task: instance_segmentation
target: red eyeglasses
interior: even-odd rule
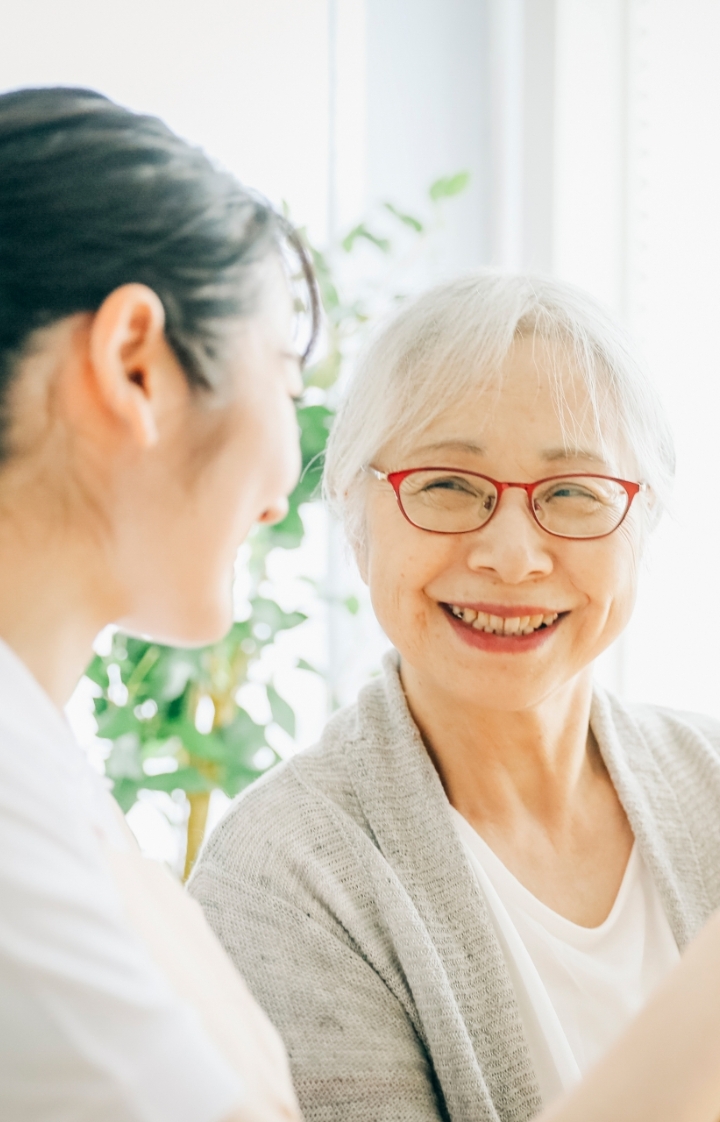
[[[576,539],[597,539],[613,533],[623,522],[636,495],[648,485],[606,476],[581,473],[552,476],[529,483],[501,482],[480,474],[443,467],[425,467],[385,473],[369,465],[365,470],[377,479],[389,482],[395,493],[401,513],[414,527],[434,533],[452,534],[472,532],[486,526],[498,508],[503,493],[510,488],[518,488],[525,491],[533,518],[542,529],[553,536]]]

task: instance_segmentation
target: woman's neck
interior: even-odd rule
[[[401,675],[408,702],[452,805],[471,821],[508,822],[528,815],[550,827],[561,827],[563,819],[576,808],[578,791],[590,773],[605,769],[588,727],[592,691],[591,670],[582,673],[550,698],[522,711],[490,710],[462,704],[456,696],[426,681],[410,666],[403,664]]]
[[[4,503],[0,513],[0,637],[15,652],[57,706],[61,708],[66,704],[92,654],[92,644],[96,635],[112,616],[109,611],[107,582],[100,580],[98,560],[99,547],[70,525],[60,526],[57,520],[45,520],[31,510],[11,509]]]
[[[633,842],[633,833],[589,727],[592,672],[588,669],[541,704],[519,712],[473,709],[419,681],[411,667],[403,667],[402,676],[411,710],[421,730],[452,805],[466,818],[515,877],[544,904],[576,924],[595,928],[609,916],[626,869]]]

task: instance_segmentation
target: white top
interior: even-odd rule
[[[0,1118],[12,1122],[217,1122],[238,1108],[243,1096],[240,1080],[216,1049],[194,1011],[176,996],[129,925],[103,854],[103,844],[115,849],[127,846],[103,779],[91,769],[63,718],[20,660],[0,641]]]
[[[616,899],[609,916],[599,927],[586,928],[569,921],[538,900],[510,872],[468,822],[453,808],[453,821],[488,904],[489,910],[514,986],[530,1052],[545,1105],[571,1086],[601,1057],[680,957],[656,887],[635,845]]]

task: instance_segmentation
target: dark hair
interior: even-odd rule
[[[219,377],[214,360],[220,356],[223,322],[255,311],[259,288],[258,263],[289,246],[298,260],[309,294],[312,346],[319,322],[317,290],[308,256],[295,230],[267,201],[212,164],[202,152],[179,138],[157,118],[134,114],[90,89],[47,88],[21,90],[0,96],[0,455],[2,451],[2,413],[17,362],[32,332],[73,313],[97,310],[109,293],[125,283],[141,282],[155,290],[166,312],[166,336],[192,385],[213,389]]]

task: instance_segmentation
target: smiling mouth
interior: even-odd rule
[[[502,617],[451,604],[443,604],[442,607],[455,618],[477,631],[504,636],[526,636],[550,627],[565,613],[552,612],[527,616],[509,617]]]

